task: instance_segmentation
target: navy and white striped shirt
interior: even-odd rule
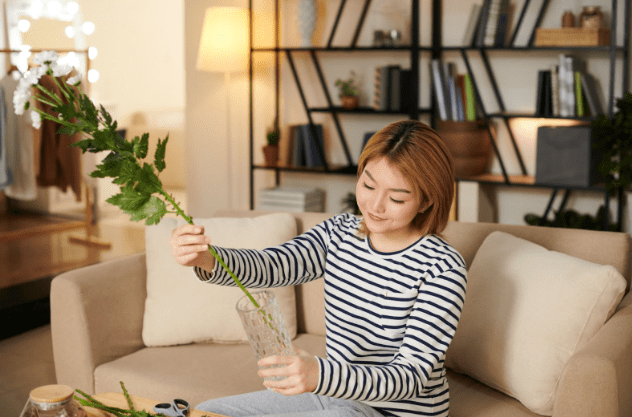
[[[460,254],[444,240],[434,235],[426,235],[407,248],[393,253],[381,253],[371,247],[369,239],[358,237],[357,232],[361,219],[348,213],[335,216],[282,245],[262,250],[214,248],[228,266],[237,275],[246,287],[257,288],[275,287],[301,284],[321,277],[325,279],[326,358],[319,358],[320,378],[315,394],[362,401],[388,415],[403,416],[449,416],[449,393],[444,364],[445,354],[457,327],[464,301],[466,286],[466,265]],[[223,285],[236,285],[217,263],[212,275],[196,267],[199,279]]]

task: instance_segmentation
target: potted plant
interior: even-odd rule
[[[611,193],[628,189],[632,183],[632,93],[626,92],[624,97],[616,100],[616,106],[618,110],[611,118],[602,115],[592,122],[594,147],[601,155],[598,171],[604,176],[607,191]]]
[[[359,98],[358,96],[359,92],[355,84],[355,75],[352,71],[351,77],[346,80],[338,79],[335,84],[339,89],[339,96],[341,100],[343,109],[352,110],[358,107],[359,103]]]
[[[262,148],[264,155],[264,162],[266,166],[276,166],[277,164],[279,153],[279,148],[278,144],[280,139],[280,134],[277,122],[275,122],[274,126],[266,135],[267,144]]]

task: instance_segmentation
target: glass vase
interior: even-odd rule
[[[265,357],[279,355],[296,355],[288,333],[279,307],[274,294],[268,290],[264,290],[250,293],[260,307],[256,308],[250,299],[246,296],[242,297],[237,303],[236,308],[256,357],[257,361]]]

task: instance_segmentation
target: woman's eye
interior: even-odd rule
[[[374,188],[370,186],[366,183],[364,183],[364,187],[370,190],[373,190]]]
[[[403,204],[404,202],[405,201],[398,200],[394,200],[396,199],[391,198],[391,201],[397,204]]]

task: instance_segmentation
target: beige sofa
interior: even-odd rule
[[[119,381],[123,381],[132,394],[162,401],[183,398],[194,404],[208,399],[262,389],[250,346],[246,344],[233,345],[206,343],[198,343],[180,346],[146,348],[142,342],[143,311],[146,294],[145,281],[146,277],[145,254],[140,254],[84,268],[60,275],[53,280],[51,291],[51,314],[54,356],[58,382],[90,392],[120,392]],[[632,416],[632,296],[628,293],[618,307],[614,315],[582,349],[570,358],[559,381],[553,416]],[[462,255],[469,266],[485,238],[492,232],[500,230],[551,249],[593,262],[614,266],[630,283],[630,239],[628,234],[481,223],[450,222],[443,235]],[[449,371],[452,416],[536,416],[518,401],[469,377]],[[323,281],[318,281],[296,287],[298,332],[295,345],[316,355],[324,355],[325,330],[324,319]],[[295,213],[299,233],[327,218],[328,214]],[[222,216],[252,216],[252,212],[218,213]]]

